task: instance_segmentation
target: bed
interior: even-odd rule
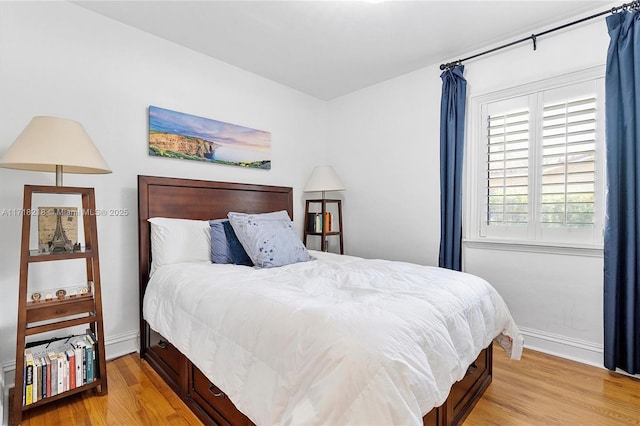
[[[519,333],[500,296],[477,276],[404,263],[311,252],[313,260],[274,268],[266,268],[186,262],[157,267],[152,264],[150,218],[171,218],[203,221],[227,217],[228,212],[261,213],[283,211],[293,217],[293,195],[290,187],[242,184],[145,176],[138,176],[141,357],[147,361],[205,424],[402,424],[453,425],[461,423],[491,382],[494,337],[517,358],[521,342]],[[438,308],[428,317],[422,303],[430,303]],[[447,328],[457,329],[461,337],[450,337]],[[465,300],[478,299],[478,307],[467,306]],[[420,334],[421,343],[416,345],[412,334]],[[446,328],[438,323],[446,315]],[[421,290],[430,281],[428,293]]]

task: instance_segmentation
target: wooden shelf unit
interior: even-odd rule
[[[327,237],[331,236],[335,236],[339,237],[339,253],[344,255],[343,232],[342,217],[341,200],[333,199],[316,199],[314,200],[306,200],[304,227],[304,237],[303,241],[306,247],[307,244],[308,236],[319,236],[321,240],[320,246],[322,251],[327,251]],[[331,210],[327,206],[331,204],[336,205],[338,230],[336,231],[327,230],[324,222],[325,214]],[[321,213],[323,220],[322,232],[313,232],[309,230],[309,213]],[[320,211],[310,209],[313,204],[320,204]]]
[[[101,396],[107,394],[107,380],[105,356],[100,274],[94,188],[25,185],[24,191],[19,280],[15,378],[12,406],[12,424],[20,424],[24,411],[91,389],[96,389]],[[60,394],[42,399],[28,405],[23,405],[24,357],[27,336],[63,329],[85,324],[92,330],[96,338],[96,377],[93,382],[71,389]],[[33,194],[81,195],[82,201],[85,248],[75,252],[44,254],[30,248],[32,209]],[[28,301],[29,285],[29,264],[39,262],[50,262],[71,259],[85,259],[87,282],[90,289],[87,293],[50,300]]]

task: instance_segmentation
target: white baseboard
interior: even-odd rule
[[[546,332],[538,330],[520,327],[520,330],[524,337],[525,341],[525,347],[530,349],[594,366],[604,368],[603,354],[604,352],[603,345],[595,343]]]
[[[1,409],[2,413],[2,417],[0,417],[0,423],[4,426],[8,425],[9,407],[9,383],[13,384],[15,375],[15,362],[3,365],[2,368],[0,381],[2,381],[2,393],[0,396],[2,399],[1,405],[7,409]]]
[[[105,338],[105,345],[106,359],[109,360],[135,352],[139,352],[140,345],[139,344],[139,331],[134,331]]]
[[[604,365],[604,350],[603,345],[562,336],[527,328],[520,327],[520,330],[525,337],[525,347],[534,350],[589,365],[608,370]],[[614,372],[640,380],[640,374],[632,375],[618,368]]]
[[[139,334],[137,330],[131,332],[105,338],[105,355],[107,360],[114,359],[124,355],[139,351]],[[0,419],[3,425],[7,425],[9,409],[8,394],[9,388],[13,387],[15,379],[15,361],[4,364],[2,367],[2,373],[0,377]]]

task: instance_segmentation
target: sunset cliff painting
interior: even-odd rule
[[[153,106],[149,106],[149,155],[214,163],[261,169],[271,169],[271,134],[268,132],[192,115],[173,111]]]

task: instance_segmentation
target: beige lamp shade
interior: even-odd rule
[[[313,171],[305,187],[304,192],[318,192],[341,191],[346,189],[333,168],[330,166],[316,166]]]
[[[50,172],[58,172],[90,174],[112,173],[108,165],[81,124],[72,120],[53,117],[38,116],[33,118],[14,142],[0,158],[0,167],[15,169]]]

